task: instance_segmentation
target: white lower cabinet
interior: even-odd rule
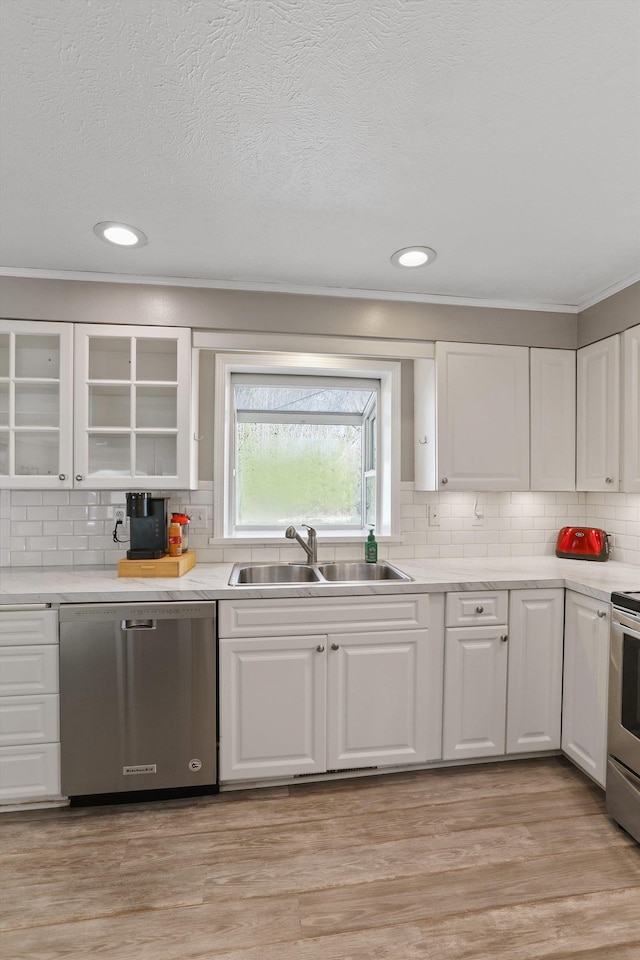
[[[564,589],[530,589],[510,591],[507,698],[506,754],[527,753],[532,751],[560,749],[561,735],[564,599]]]
[[[570,591],[566,591],[562,729],[562,751],[579,767],[604,788],[606,777],[606,753],[610,612],[610,604]]]
[[[57,797],[60,793],[60,767],[57,612],[49,609],[27,609],[4,609],[0,614],[0,803],[13,803]]]
[[[257,630],[251,601],[220,601],[220,776],[221,782],[291,776],[337,770],[423,762],[441,757],[443,641],[443,595],[324,598],[317,617],[318,601],[314,598],[271,601],[263,621],[263,636],[229,636],[240,629]],[[301,635],[300,624],[304,620],[313,624],[313,633]],[[266,601],[256,601],[264,608]]]
[[[506,624],[501,626],[450,628],[446,630],[443,741],[443,759],[448,760],[499,755],[504,753],[507,663]]]
[[[287,636],[264,639],[219,639],[220,700],[220,777],[221,781],[266,778],[305,773],[323,772],[326,768],[326,682],[327,668],[325,636]]]
[[[507,592],[447,595],[447,627],[445,641],[445,668],[443,746],[443,760],[477,758],[558,749],[560,745],[560,725],[562,670],[563,589],[539,590],[510,591],[507,621]],[[489,610],[503,613],[504,623],[485,623]],[[466,608],[465,624],[477,619],[478,626],[449,626],[459,622]]]
[[[441,757],[442,665],[442,642],[430,638],[427,629],[363,634],[332,635],[328,637],[327,748],[327,768],[336,770],[355,767],[422,762]]]

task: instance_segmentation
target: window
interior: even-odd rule
[[[214,530],[217,538],[282,537],[286,525],[308,523],[327,536],[361,536],[369,523],[375,526],[378,535],[390,535],[394,526],[399,475],[399,363],[360,359],[286,354],[216,355],[216,431],[214,452]]]
[[[348,378],[317,378],[293,375],[282,376],[231,374],[232,396],[235,425],[231,438],[234,481],[232,485],[233,523],[237,530],[279,527],[306,522],[318,528],[362,528],[367,514],[375,517],[375,463],[369,448],[375,448],[375,431],[370,428],[375,419],[379,381],[355,380]],[[367,481],[368,500],[365,505],[365,476]]]

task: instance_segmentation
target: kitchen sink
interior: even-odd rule
[[[229,584],[233,586],[251,584],[280,584],[313,583],[321,582],[321,578],[316,568],[309,565],[299,564],[236,564],[233,569]]]
[[[359,562],[336,562],[334,563],[320,564],[318,568],[323,577],[327,580],[333,582],[338,581],[342,582],[378,580],[412,580],[409,576],[396,568],[384,562],[375,563]]]
[[[302,584],[307,583],[318,584],[366,581],[411,581],[411,577],[384,561],[374,563],[354,562],[331,562],[313,565],[307,564],[279,564],[241,563],[235,564],[228,585],[235,586],[255,584],[269,585],[284,584]]]

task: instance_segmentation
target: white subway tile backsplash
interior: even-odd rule
[[[11,492],[11,501],[12,507],[17,506],[41,506],[43,503],[43,491],[23,491],[15,490]]]
[[[46,506],[51,506],[68,505],[70,501],[70,491],[43,491],[42,496],[42,503]]]
[[[437,492],[414,491],[412,483],[404,482],[401,487],[401,542],[379,544],[380,559],[492,557],[553,555],[558,529],[567,524],[601,526],[613,534],[612,558],[640,565],[640,495],[572,492]],[[112,540],[113,506],[126,503],[123,491],[0,491],[0,565],[113,565],[126,554],[127,544],[115,545]],[[286,542],[221,548],[210,546],[211,520],[205,529],[190,532],[190,545],[198,551],[199,562],[295,561],[297,547]],[[212,512],[213,492],[207,491],[168,491],[170,510],[196,503]],[[319,555],[322,560],[347,560],[361,555],[362,545],[351,540],[343,545],[324,545],[319,537]],[[428,505],[439,506],[440,526],[429,526]],[[474,521],[475,506],[485,515],[480,526]]]
[[[95,491],[86,491],[71,491],[69,497],[69,503],[72,505],[83,505],[96,504],[100,503],[100,493]]]

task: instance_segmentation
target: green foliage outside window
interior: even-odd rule
[[[247,423],[237,423],[236,524],[247,526],[274,526],[305,522],[315,526],[330,525],[362,526],[362,431],[359,426],[339,424],[295,423]]]

